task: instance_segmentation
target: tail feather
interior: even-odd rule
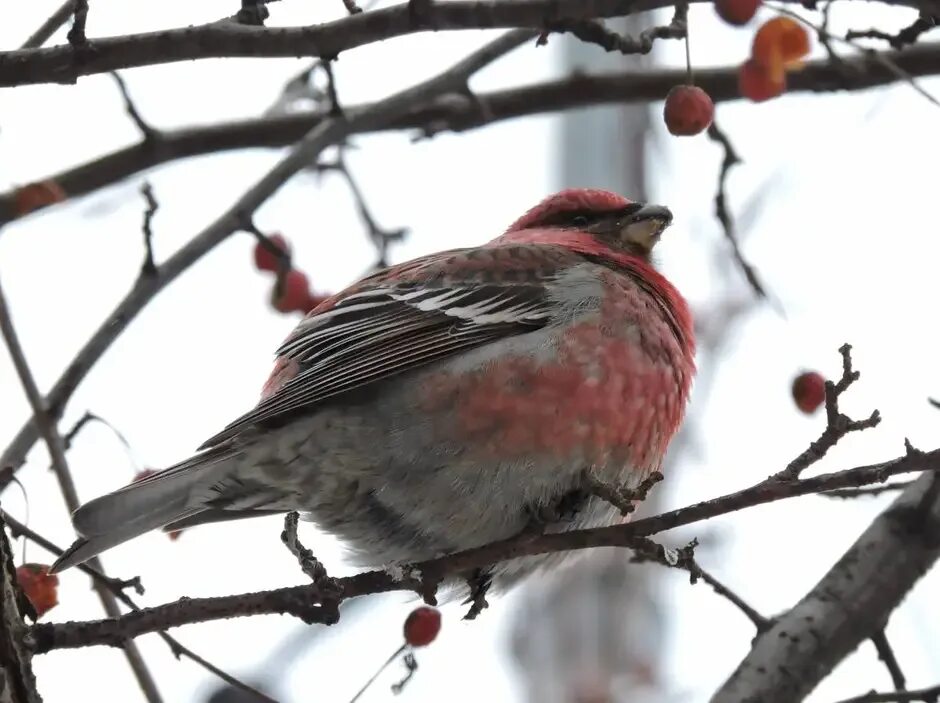
[[[192,503],[193,489],[212,478],[205,471],[232,456],[232,452],[217,450],[206,454],[202,454],[165,470],[146,479],[90,501],[79,508],[72,515],[73,524],[80,537],[52,566],[50,571],[54,573],[81,563],[115,546],[152,530],[176,521],[185,519],[204,510],[205,505]]]

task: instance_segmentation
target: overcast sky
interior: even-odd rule
[[[838,373],[838,346],[849,340],[862,378],[845,399],[846,410],[862,417],[879,407],[882,426],[844,441],[817,469],[832,470],[896,457],[906,436],[924,450],[935,447],[940,415],[925,399],[940,392],[935,302],[938,294],[935,168],[940,147],[931,139],[940,111],[906,85],[851,96],[786,98],[762,104],[720,105],[717,116],[746,161],[729,180],[731,207],[752,212],[745,248],[785,313],[763,306],[736,328],[679,481],[663,484],[671,508],[747,486],[788,464],[822,428],[823,418],[798,415],[789,397],[789,381],[803,366]],[[65,428],[88,409],[109,419],[127,436],[141,465],[160,467],[178,460],[255,402],[277,346],[297,319],[272,312],[267,304],[269,280],[252,270],[250,236],[236,234],[159,296],[117,342],[74,396],[63,424]],[[158,259],[166,257],[230,204],[275,162],[280,153],[256,150],[179,161],[5,227],[0,236],[0,275],[39,384],[46,389],[135,277],[142,257],[140,183],[149,179],[161,206],[153,224]],[[536,117],[413,144],[405,133],[362,138],[348,158],[381,225],[413,230],[406,243],[393,249],[394,260],[487,240],[565,179],[557,170],[555,118]],[[720,540],[701,560],[767,616],[790,606],[810,588],[890,498],[840,502],[811,497],[746,511],[686,531]],[[280,518],[265,518],[187,531],[177,543],[157,532],[112,550],[103,561],[114,576],[142,575],[148,604],[304,583],[304,578],[279,542]],[[95,75],[72,85],[0,90],[0,189],[30,181],[136,140],[110,77]],[[660,132],[650,150],[653,199],[671,207],[676,219],[660,249],[662,267],[699,310],[730,290],[748,295],[735,269],[717,275],[712,263],[722,237],[711,208],[721,151],[704,137],[677,140]],[[124,74],[142,115],[157,127],[168,128],[260,114],[306,61],[231,59],[141,68]],[[341,177],[295,176],[256,216],[259,228],[284,232],[317,291],[335,291],[368,270],[374,256]],[[462,623],[458,607],[447,607],[441,639],[418,656],[421,668],[399,700],[517,700],[519,693],[505,649],[505,629],[515,596],[497,599],[477,623]],[[398,595],[377,599],[322,635],[277,681],[271,693],[292,701],[345,701],[400,642],[400,625],[410,606]],[[668,674],[676,700],[703,701],[745,654],[753,631],[747,621],[713,593],[677,574],[662,579],[670,597]],[[411,36],[343,54],[335,69],[341,98],[348,103],[375,98],[427,77],[495,35],[477,32]],[[34,663],[42,694],[49,703],[76,699],[136,700],[136,686],[119,650],[96,648],[40,656]],[[284,658],[283,638],[304,628],[287,617],[270,616],[193,626],[175,632],[184,643],[235,674],[250,676],[260,661]],[[888,629],[912,687],[940,682],[939,576],[934,571],[894,616]],[[231,1],[127,3],[94,0],[87,22],[90,37],[208,22],[233,12]],[[92,425],[68,455],[83,500],[129,482],[137,469],[108,430]],[[30,496],[31,526],[64,546],[73,535],[43,449],[20,475]],[[200,701],[216,681],[193,664],[176,661],[155,636],[139,640],[167,701]],[[702,65],[741,62],[751,35],[719,24],[708,6],[692,11],[693,58]],[[522,48],[482,74],[473,86],[486,89],[546,78],[559,72],[555,38],[546,49]],[[817,690],[811,701],[830,701],[890,683],[868,643]],[[71,570],[61,576],[60,605],[46,617],[53,621],[100,617],[100,606],[83,574]],[[0,437],[11,437],[29,413],[7,358],[0,353]],[[342,3],[285,1],[270,6],[274,24],[304,24],[342,16]],[[37,0],[4,17],[1,46],[17,46],[59,2]],[[903,26],[913,14],[842,4],[833,13],[836,26]],[[305,524],[301,535],[336,576],[350,572],[338,543]],[[363,701],[384,701],[399,672],[394,667]],[[15,489],[4,494],[4,509],[22,517],[23,501]],[[682,47],[673,43],[661,54],[678,64]],[[28,547],[29,561],[49,561],[39,548]],[[940,95],[940,81],[922,83]]]

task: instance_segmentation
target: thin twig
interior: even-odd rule
[[[75,4],[75,0],[65,0],[61,6],[51,15],[42,24],[22,45],[20,49],[38,49],[60,28],[64,25],[73,14]]]
[[[379,126],[401,118],[416,105],[424,104],[442,95],[464,90],[472,75],[533,37],[535,32],[518,30],[505,33],[434,77],[354,112],[350,111],[343,119],[328,117],[320,121],[263,177],[222,214],[161,265],[157,276],[139,277],[135,284],[79,351],[44,400],[44,406],[52,419],[59,418],[76,388],[103,354],[154,297],[181,274],[244,225],[247,218],[294,174],[317,159],[325,148],[345,141],[352,133],[373,131]],[[33,420],[29,418],[0,457],[0,489],[6,486],[14,471],[21,466],[37,438],[37,429]]]
[[[678,2],[675,7],[673,16],[669,24],[652,27],[643,31],[636,37],[621,34],[607,28],[600,20],[560,20],[547,23],[546,31],[539,36],[539,45],[546,44],[548,32],[570,33],[584,42],[597,45],[609,52],[618,52],[625,55],[650,53],[656,39],[684,39],[687,34],[687,24],[688,2]]]
[[[151,142],[158,138],[158,133],[141,115],[129,93],[126,83],[121,75],[116,71],[111,73],[119,89],[127,114],[141,133],[144,142]]]
[[[47,413],[41,396],[17,336],[3,291],[0,286],[0,330],[33,413],[34,420],[52,458],[53,468],[69,511],[73,512],[80,506],[77,493],[66,458],[62,439],[54,423]],[[155,682],[136,645],[130,638],[121,643],[127,659],[147,700],[153,703],[161,703],[161,698]],[[113,619],[122,616],[113,593],[102,585],[96,584],[96,591],[108,616]],[[99,560],[91,559],[88,565],[103,573]]]
[[[840,701],[839,703],[912,703],[916,702],[933,703],[940,701],[940,685],[916,690],[888,692],[881,693],[873,691],[869,693]]]
[[[67,41],[73,50],[83,50],[88,48],[88,40],[85,33],[85,29],[88,11],[88,0],[74,0],[73,9],[73,25],[67,34]]]
[[[883,485],[863,488],[843,489],[822,492],[818,494],[823,497],[846,499],[869,496],[874,496],[893,491],[904,490],[913,482],[909,480],[902,481],[888,482]]]
[[[774,477],[779,480],[792,480],[799,477],[802,471],[823,458],[827,452],[849,433],[872,428],[878,425],[881,419],[878,409],[873,411],[869,417],[863,420],[853,420],[839,410],[838,398],[859,378],[860,373],[852,369],[851,345],[845,344],[839,348],[842,359],[842,375],[837,383],[826,380],[825,387],[826,396],[825,403],[827,424],[819,438],[811,443],[807,449],[798,456],[782,471]]]
[[[278,703],[273,699],[248,685],[216,666],[185,646],[176,639],[165,632],[156,632],[168,645],[176,658],[186,657],[226,682],[268,703]],[[113,578],[92,567],[86,562],[76,567],[95,581],[107,588],[122,602],[134,612],[142,609],[126,593],[127,588],[133,588],[139,595],[143,595],[144,589],[139,576],[125,580]],[[14,536],[20,535],[41,547],[55,556],[60,556],[64,553],[63,549],[0,509],[0,515],[9,527]]]
[[[381,227],[373,216],[362,191],[347,164],[343,149],[340,149],[338,156],[334,161],[326,163],[322,162],[317,164],[315,168],[321,171],[333,171],[339,173],[346,181],[353,198],[358,213],[367,230],[368,235],[378,253],[376,267],[385,267],[388,263],[388,251],[391,244],[402,241],[409,231],[407,227],[388,229]]]
[[[895,34],[891,34],[875,29],[861,31],[857,30],[849,30],[844,37],[848,41],[863,38],[878,39],[886,41],[894,49],[899,50],[916,42],[922,34],[938,26],[938,18],[922,11],[920,16],[910,25],[902,29]]]
[[[736,234],[734,222],[727,204],[726,190],[727,179],[731,169],[741,163],[741,159],[727,135],[719,127],[717,122],[713,122],[708,129],[707,133],[710,139],[719,143],[723,150],[723,156],[714,203],[716,216],[722,226],[725,236],[731,247],[734,259],[744,274],[749,284],[756,294],[762,298],[767,297],[767,292],[757,273],[756,269],[745,259]]]
[[[875,634],[870,638],[876,649],[878,657],[885,665],[892,680],[892,683],[896,691],[904,691],[906,688],[906,680],[898,661],[887,637],[885,630],[881,630]]]
[[[462,96],[441,96],[416,103],[404,114],[379,122],[366,129],[353,129],[351,135],[392,130],[412,130],[427,136],[449,131],[460,132],[476,129],[501,121],[541,114],[607,104],[633,104],[664,99],[670,88],[686,80],[686,70],[658,69],[649,71],[622,71],[593,75],[575,73],[564,78],[478,94],[479,101],[488,107],[485,112]],[[247,148],[279,148],[291,145],[324,119],[319,102],[313,109],[265,115],[253,118],[161,131],[159,150],[142,141],[42,179],[58,183],[71,196],[86,194],[150,168],[182,158]],[[787,76],[787,93],[857,91],[897,82],[896,74],[864,56],[844,60],[845,71],[826,60],[808,61],[801,70]],[[940,73],[940,44],[920,43],[901,52],[882,52],[896,65],[901,66],[909,75],[924,76]],[[696,84],[709,93],[715,103],[740,99],[737,67],[696,70]],[[0,225],[22,215],[15,208],[15,188],[0,195]],[[370,103],[346,107],[352,115],[371,107]]]
[[[146,276],[155,276],[159,273],[154,258],[153,243],[152,220],[159,207],[154,195],[153,190],[149,182],[144,182],[140,191],[146,202],[147,206],[143,215],[142,230],[144,239],[145,251],[145,256],[141,271],[141,275]]]

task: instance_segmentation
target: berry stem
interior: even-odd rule
[[[348,703],[356,703],[362,695],[372,684],[385,669],[401,654],[405,651],[408,645],[406,643],[400,647],[390,656],[353,697]]]
[[[688,85],[694,85],[694,76],[691,62],[690,53],[689,26],[688,20],[686,17],[685,42],[685,49],[687,68],[687,77]]]

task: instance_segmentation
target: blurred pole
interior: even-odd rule
[[[520,599],[519,616],[512,626],[512,649],[527,690],[527,700],[536,703],[642,703],[664,698],[657,683],[663,651],[663,626],[656,586],[662,572],[654,568],[629,564],[630,552],[604,549],[578,561],[574,567],[531,579]],[[560,187],[594,187],[616,191],[633,200],[646,200],[648,188],[644,148],[650,128],[650,109],[643,104],[588,109],[567,113],[562,118]],[[650,62],[648,57],[608,54],[593,46],[554,35],[550,41],[563,41],[565,71],[597,72],[642,67]],[[650,21],[631,17],[610,25],[616,30],[636,34]],[[660,486],[641,507],[640,514],[655,512],[663,490]]]

